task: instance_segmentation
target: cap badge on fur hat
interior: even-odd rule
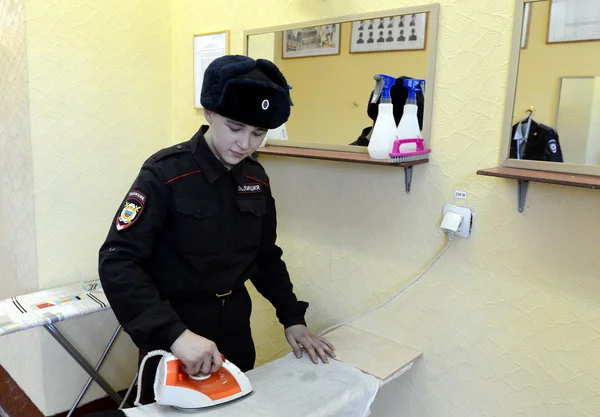
[[[267,110],[268,109],[270,104],[268,99],[264,99],[266,100],[263,100],[262,104],[262,108],[263,110]]]

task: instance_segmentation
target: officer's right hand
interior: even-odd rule
[[[171,347],[171,351],[185,366],[184,370],[190,375],[207,374],[215,372],[222,366],[222,360],[221,355],[215,343],[208,339],[200,336],[186,329],[176,340]]]

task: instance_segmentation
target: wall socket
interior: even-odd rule
[[[455,213],[464,217],[461,224],[455,235],[466,238],[470,237],[473,221],[473,217],[471,209],[448,204],[446,204],[443,209],[443,213],[442,218],[449,212]]]

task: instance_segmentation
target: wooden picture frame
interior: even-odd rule
[[[323,25],[313,26],[295,29],[291,29],[282,31],[282,59],[287,59],[336,55],[340,54],[341,25],[338,23]]]
[[[224,30],[222,31],[194,34],[193,37],[193,81],[194,109],[202,109],[200,99],[205,69],[214,60],[230,53],[230,30]]]
[[[549,0],[549,15],[548,19],[546,43],[549,44],[600,41],[600,1],[596,0]]]

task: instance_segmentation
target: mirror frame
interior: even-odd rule
[[[426,147],[431,139],[431,126],[433,106],[438,38],[438,26],[440,5],[436,3],[425,5],[392,9],[333,17],[260,28],[248,29],[243,32],[243,55],[248,56],[249,36],[307,27],[349,22],[392,16],[417,13],[428,13],[427,30],[427,71],[422,135],[424,139],[424,143]],[[368,153],[367,147],[361,146],[327,144],[315,142],[304,142],[285,140],[268,139],[265,146],[276,146],[339,151],[355,153]],[[350,142],[356,138],[349,138]]]
[[[515,159],[510,159],[510,147],[512,132],[514,108],[516,100],[518,75],[521,50],[521,37],[523,22],[525,4],[550,0],[515,0],[514,20],[509,67],[509,73],[507,85],[500,155],[500,163],[502,167],[525,169],[552,172],[578,174],[596,176],[600,176],[600,166],[596,166],[581,164],[523,160]],[[566,73],[564,77],[569,76]]]

